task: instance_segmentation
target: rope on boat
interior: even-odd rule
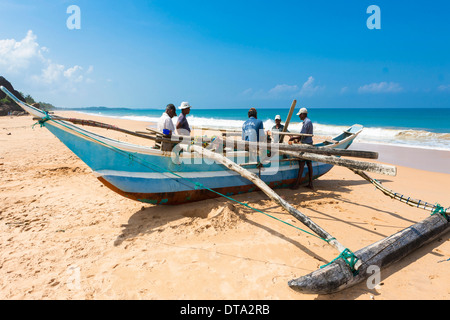
[[[90,136],[83,132],[77,130],[79,134],[83,135],[109,148],[114,151],[127,157],[130,161],[130,162],[134,161],[156,172],[163,174],[169,172],[173,175],[177,177],[187,181],[193,184],[195,189],[203,188],[227,199],[237,203],[257,212],[261,213],[269,217],[292,227],[298,230],[322,240],[328,243],[336,238],[325,239],[306,230],[300,228],[287,222],[273,216],[253,207],[214,190],[200,183],[190,179],[182,176],[166,168],[163,168],[157,165],[145,160],[138,157],[134,154],[120,149],[107,143],[95,138]],[[39,123],[42,127],[46,121],[51,120],[56,120],[51,118],[47,113],[46,117],[38,121],[35,125]],[[76,130],[72,128],[61,122],[57,123],[71,130]],[[175,178],[168,176],[168,178],[172,179],[178,182]],[[165,169],[167,171],[162,171]]]
[[[32,128],[34,129],[35,126],[39,124],[41,128],[45,126],[45,122],[50,121],[48,120],[52,120],[52,119],[48,113],[47,111],[43,111],[45,112],[45,117],[44,117],[36,122],[37,123],[33,124]]]
[[[327,264],[320,266],[320,269],[324,268],[329,265],[333,263],[337,260],[341,258],[344,260],[351,270],[353,274],[353,275],[357,276],[358,272],[355,267],[355,266],[359,259],[357,258],[351,250],[347,249],[345,249],[340,255],[333,260]]]
[[[414,207],[429,211],[433,213],[433,214],[437,213],[441,213],[448,221],[449,219],[448,213],[450,212],[450,207],[444,208],[438,204],[434,204],[426,202],[422,200],[416,199],[412,199],[411,197],[407,197],[403,195],[388,189],[383,186],[381,182],[376,179],[372,178],[366,173],[360,170],[350,169],[356,174],[357,174],[375,186],[379,190],[386,195],[392,198],[408,205]]]
[[[436,208],[432,213],[431,215],[439,214],[438,213],[442,215],[445,219],[450,220],[449,216],[447,215],[446,211],[443,207],[438,204],[436,204]]]

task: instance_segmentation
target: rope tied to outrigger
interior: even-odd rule
[[[351,250],[347,249],[345,249],[340,255],[326,265],[320,266],[320,270],[321,269],[333,263],[337,260],[341,258],[342,258],[352,271],[353,275],[357,275],[359,271],[356,269],[356,265],[359,260],[359,259]]]
[[[436,214],[441,214],[446,220],[450,221],[450,217],[447,215],[446,210],[446,209],[439,204],[436,204],[435,207],[436,208],[432,211],[431,216],[435,215]]]
[[[45,126],[45,122],[50,121],[48,120],[52,120],[50,116],[46,110],[45,112],[45,117],[42,117],[44,118],[38,120],[35,124],[33,124],[32,128],[33,130],[35,126],[39,124],[41,128]]]

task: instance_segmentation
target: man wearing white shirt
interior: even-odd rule
[[[175,106],[172,104],[168,104],[166,108],[166,110],[159,119],[157,127],[158,131],[163,132],[165,128],[166,129],[170,131],[169,135],[173,134],[175,132],[175,128],[172,119],[175,116],[177,116]]]

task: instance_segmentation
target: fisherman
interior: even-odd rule
[[[276,115],[275,118],[275,124],[272,128],[271,132],[272,137],[271,136],[271,142],[282,142],[283,139],[279,137],[279,134],[277,133],[283,132],[284,128],[284,125],[281,124],[281,117],[280,115]],[[287,129],[286,132],[289,132]],[[272,138],[273,137],[274,140],[272,140]]]
[[[248,112],[248,120],[244,122],[242,129],[242,140],[247,141],[256,142],[260,141],[261,142],[265,140],[265,136],[263,122],[257,118],[257,111],[255,108],[251,108]]]
[[[158,122],[157,127],[158,131],[163,132],[165,131],[163,130],[169,130],[168,135],[172,135],[175,131],[175,128],[172,119],[175,116],[177,116],[175,106],[172,104],[168,104],[165,111],[160,118]]]
[[[275,120],[275,124],[272,128],[272,132],[277,131],[282,132],[284,128],[284,125],[281,124],[281,117],[280,115],[276,115]]]
[[[307,187],[314,190],[313,183],[313,173],[312,162],[309,160],[299,161],[299,168],[298,175],[296,181],[291,189],[297,189],[301,180],[303,173],[305,162],[308,167],[309,182]],[[303,121],[303,125],[300,134],[304,134],[313,135],[313,125],[311,121],[308,117],[308,112],[306,108],[301,108],[297,114],[302,121]],[[294,142],[311,145],[313,144],[312,136],[294,136],[289,139],[289,144],[292,144]]]
[[[181,111],[181,113],[178,119],[176,126],[177,131],[178,135],[190,136],[191,130],[191,129],[187,120],[186,117],[190,112],[190,108],[191,108],[190,104],[187,102],[182,102],[179,108]]]
[[[175,106],[172,104],[168,104],[166,107],[166,111],[163,113],[158,122],[157,127],[158,131],[159,131],[168,136],[170,136],[175,133],[175,128],[172,119],[175,116],[177,116]],[[173,147],[173,144],[163,141],[160,145],[157,141],[156,145],[157,149],[158,147],[163,151],[171,151]]]

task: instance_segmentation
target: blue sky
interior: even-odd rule
[[[228,0],[84,1],[0,0],[0,72],[20,91],[31,94],[37,100],[50,102],[59,107],[84,107],[93,106],[155,108],[187,101],[197,108],[258,107],[289,107],[294,98],[300,105],[310,107],[363,107],[380,108],[409,107],[450,107],[450,1],[366,1],[362,0],[334,1],[280,1]],[[69,5],[77,5],[81,11],[81,29],[69,30],[66,24]],[[377,5],[381,10],[381,29],[368,30],[366,22],[371,15],[365,12],[370,5]]]

